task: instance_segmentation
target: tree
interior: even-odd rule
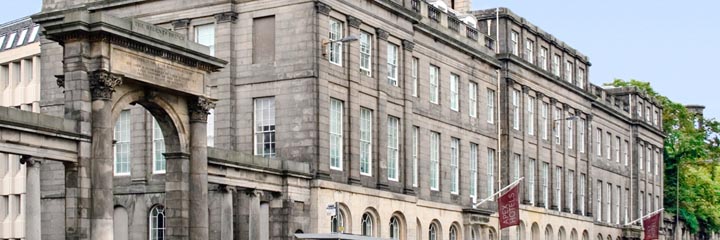
[[[664,205],[666,212],[676,213],[676,200],[678,196],[676,192],[676,185],[678,169],[680,170],[679,193],[679,209],[680,217],[694,234],[699,231],[720,231],[720,178],[720,166],[717,159],[720,155],[720,123],[714,119],[704,118],[688,111],[686,107],[654,91],[649,82],[638,81],[633,79],[627,81],[616,79],[611,83],[606,83],[605,86],[624,87],[635,87],[659,101],[663,108],[663,130],[667,136],[664,143]]]

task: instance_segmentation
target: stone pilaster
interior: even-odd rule
[[[197,97],[187,104],[190,115],[190,152],[190,177],[189,181],[190,199],[190,204],[189,227],[191,240],[200,239],[208,239],[208,226],[209,222],[208,209],[207,154],[207,119],[210,109],[214,108],[215,104],[208,99],[203,97]]]
[[[40,240],[42,231],[41,224],[41,200],[40,167],[42,160],[34,158],[30,156],[22,156],[20,159],[20,163],[26,165],[26,178],[25,211],[25,240]]]

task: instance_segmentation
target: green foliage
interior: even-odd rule
[[[648,82],[633,80],[627,81],[616,79],[611,83],[606,83],[605,86],[624,87],[635,87],[659,101],[663,108],[663,130],[667,136],[664,145],[664,187],[664,203],[666,212],[676,213],[677,171],[680,170],[679,181],[679,207],[680,217],[689,227],[692,232],[702,231],[720,231],[720,178],[720,169],[717,160],[720,155],[720,123],[714,119],[703,119],[688,111],[685,106],[657,93]],[[696,126],[697,121],[702,122],[701,127]]]

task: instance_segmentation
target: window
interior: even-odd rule
[[[205,25],[201,25],[195,26],[195,37],[196,42],[202,45],[209,47],[209,52],[211,56],[214,56],[215,50],[215,28],[214,24],[207,24]]]
[[[451,143],[451,160],[450,164],[451,172],[451,190],[450,192],[454,194],[458,194],[459,190],[458,191],[459,185],[459,170],[458,166],[459,160],[459,150],[460,140],[456,138],[452,138]]]
[[[540,124],[542,139],[547,141],[548,137],[548,103],[544,102],[542,102],[540,110],[541,112],[541,120]]]
[[[165,147],[164,138],[161,130],[156,119],[153,118],[153,132],[152,136],[153,140],[153,173],[165,173],[166,169],[166,162],[165,158],[163,154],[165,151]]]
[[[597,199],[596,208],[597,206],[596,215],[596,221],[602,221],[602,190],[603,184],[602,186],[602,181],[598,181],[596,191]]]
[[[629,220],[629,211],[628,206],[630,201],[630,197],[629,190],[627,187],[625,190],[625,195],[623,207],[624,215],[624,223],[627,223]]]
[[[581,213],[581,215],[585,215],[585,206],[586,186],[587,182],[586,177],[587,176],[583,173],[580,174],[578,189],[579,187],[579,199],[578,206]]]
[[[520,129],[520,111],[519,106],[520,96],[520,91],[513,89],[512,93],[512,97],[513,117],[513,129],[518,130]]]
[[[342,210],[338,209],[336,211],[336,215],[331,217],[331,232],[334,233],[341,233],[345,231],[344,226],[344,215]],[[336,208],[339,207],[336,203]]]
[[[660,160],[660,153],[658,149],[655,150],[654,167],[654,173],[657,177],[658,173]]]
[[[365,213],[362,217],[361,228],[361,232],[362,236],[373,236],[373,221],[372,217],[369,213]]]
[[[449,234],[449,240],[457,240],[457,230],[455,226],[454,225],[450,227]]]
[[[512,54],[518,56],[519,54],[519,42],[518,44],[519,38],[519,33],[512,31],[511,34],[511,46],[510,44],[511,49],[510,49]]]
[[[487,96],[487,122],[490,123],[494,123],[494,108],[495,96],[495,92],[494,90],[488,89],[487,92],[488,93]]]
[[[28,29],[23,29],[20,34],[18,38],[18,40],[16,44],[16,46],[18,46],[22,45],[25,41],[24,41],[27,35]]]
[[[431,223],[429,228],[428,237],[429,235],[429,240],[438,240],[437,235],[437,227],[435,223]]]
[[[392,217],[390,221],[390,238],[393,240],[399,240],[400,238],[400,224],[398,219],[396,218],[398,217]]]
[[[495,192],[494,191],[494,164],[495,150],[493,149],[488,148],[487,157],[487,187],[488,192],[487,190],[488,197],[492,196]]]
[[[458,111],[459,109],[459,97],[458,90],[459,80],[459,76],[455,74],[451,74],[450,77],[450,106],[451,110]]]
[[[578,130],[579,134],[578,141],[578,149],[580,153],[584,153],[585,151],[585,138],[586,124],[585,119],[579,119]]]
[[[558,166],[556,166],[555,177],[555,194],[554,198],[555,202],[555,206],[557,206],[559,211],[562,207],[561,203],[562,189],[562,185],[561,187],[562,181],[562,167]]]
[[[398,86],[398,46],[394,44],[390,43],[388,43],[387,50],[387,59],[388,83],[393,86]]]
[[[525,42],[525,56],[527,61],[531,63],[534,63],[534,43],[532,40],[528,39]]]
[[[531,158],[529,162],[529,167],[527,177],[528,175],[527,182],[528,186],[528,190],[526,191],[528,195],[528,201],[529,201],[531,205],[535,203],[535,178],[536,160]]]
[[[577,82],[577,86],[583,89],[585,88],[585,71],[583,68],[579,68],[581,69],[578,69],[578,72],[576,80]]]
[[[431,190],[437,191],[439,188],[439,152],[440,138],[440,134],[436,132],[431,132],[431,136],[430,159],[430,186]]]
[[[543,202],[545,206],[546,210],[549,206],[549,165],[546,161],[542,163],[541,176],[542,192]]]
[[[149,236],[150,240],[161,240],[165,239],[165,228],[166,230],[165,223],[165,218],[164,207],[161,205],[157,205],[152,208],[149,215]]]
[[[602,149],[601,145],[602,139],[602,131],[599,127],[596,131],[596,148],[595,150],[597,154],[597,156],[602,156]]]
[[[473,118],[477,118],[477,91],[478,87],[477,83],[473,82],[469,83],[468,97],[469,105],[468,103],[469,116]]]
[[[16,36],[17,34],[18,33],[14,32],[9,35],[8,40],[5,46],[6,49],[11,48],[13,44]]]
[[[388,179],[394,181],[399,181],[399,118],[388,116],[388,124],[387,128],[388,134],[388,151],[387,156],[388,160],[387,164],[388,174]]]
[[[565,68],[565,77],[564,77],[567,82],[572,83],[573,81],[572,76],[573,78],[573,69],[574,65],[573,65],[572,61],[566,61]]]
[[[473,199],[476,199],[477,195],[477,182],[478,154],[478,145],[471,142],[470,147],[470,185],[469,189],[470,195]]]
[[[429,68],[430,76],[430,96],[429,98],[431,103],[433,103],[438,104],[439,92],[439,68],[433,65],[430,65],[430,70]]]
[[[566,120],[567,127],[566,140],[566,144],[568,149],[573,149],[574,142],[574,138],[573,138],[575,133],[574,128],[574,121],[572,120]]]
[[[620,186],[616,186],[615,199],[614,198],[615,204],[615,224],[620,224],[620,200],[622,199],[620,194],[621,192],[621,188]]]
[[[611,142],[612,136],[610,132],[607,132],[606,135],[605,144],[606,152],[606,156],[608,160],[611,160]]]
[[[644,147],[642,144],[640,144],[637,152],[638,154],[639,164],[639,169],[642,170],[643,170],[644,162],[643,154],[644,150],[643,151]]]
[[[611,214],[612,210],[611,206],[612,192],[612,185],[611,183],[607,183],[606,192],[606,199],[605,197],[606,205],[606,213],[605,211],[606,217],[606,221],[607,223],[611,223]]]
[[[416,187],[418,186],[418,162],[419,140],[419,127],[413,127],[413,143],[412,149],[413,179],[413,186]]]
[[[2,44],[4,41],[6,37],[7,36],[4,35],[0,36],[0,49],[2,45]]]
[[[560,55],[553,55],[552,62],[552,70],[551,68],[553,75],[554,75],[558,77],[560,76]]]
[[[343,51],[342,42],[336,40],[343,39],[343,27],[342,23],[332,18],[329,23],[329,42],[330,40],[328,51],[329,49],[329,61],[334,64],[342,66],[342,59]]]
[[[658,110],[654,110],[653,117],[653,125],[656,126],[660,126],[659,110],[658,112]]]
[[[252,64],[273,64],[275,61],[275,56],[276,40],[275,35],[276,33],[275,16],[273,15],[253,18],[252,23]]]
[[[624,161],[625,166],[628,166],[629,162],[629,141],[625,140],[624,143],[622,153],[623,151],[623,155]]]
[[[330,169],[342,171],[343,169],[342,163],[343,159],[343,102],[339,100],[335,99],[330,99],[330,119],[329,128],[330,142],[329,146],[330,150]]]
[[[520,175],[520,167],[521,155],[519,154],[514,154],[513,156],[513,160],[511,169],[512,173],[512,181],[515,181],[519,179]]]
[[[575,173],[573,170],[569,170],[567,178],[567,187],[568,191],[567,201],[567,205],[570,210],[571,214],[574,210],[574,196],[575,198],[574,192],[575,194],[574,190],[575,180],[574,182]]]
[[[360,111],[360,174],[370,176],[372,175],[371,171],[372,167],[372,110],[365,108],[361,108]]]
[[[534,135],[535,127],[535,123],[534,122],[535,118],[535,114],[534,110],[535,106],[535,97],[529,96],[528,95],[528,100],[526,108],[527,108],[528,117],[527,122],[527,131],[529,135]]]
[[[651,106],[649,103],[648,105],[645,112],[645,121],[648,123],[652,122],[650,120],[651,114],[650,112]]]
[[[214,113],[215,109],[213,108],[214,109],[210,109],[207,118],[207,123],[206,127],[207,135],[207,146],[210,147],[214,147],[215,133],[215,115]]]
[[[412,90],[413,94],[411,95],[417,97],[418,95],[418,65],[419,59],[414,57],[412,58],[411,67],[411,75],[413,87]]]
[[[276,153],[275,148],[276,143],[275,134],[275,97],[267,97],[263,98],[257,98],[254,100],[255,116],[255,155],[265,157],[275,157]]]
[[[643,114],[642,115],[643,109],[643,103],[642,103],[640,98],[638,98],[638,106],[636,107],[637,113],[638,120],[639,119],[641,119]]]
[[[651,170],[652,163],[651,163],[653,159],[652,156],[652,148],[649,144],[647,148],[646,161],[646,169],[648,173],[650,173],[652,169]]]
[[[32,42],[35,41],[36,38],[38,34],[39,28],[39,26],[34,26],[31,32],[29,37],[28,42]],[[2,42],[1,40],[0,43]]]
[[[637,202],[638,202],[639,209],[639,213],[638,216],[643,216],[645,212],[643,208],[644,204],[644,200],[643,202],[642,199],[645,196],[644,191],[640,191],[640,194],[638,198],[639,198]]]
[[[360,57],[360,72],[364,74],[369,77],[371,76],[372,68],[372,57],[371,59],[372,48],[371,35],[365,32],[361,32],[359,37]]]
[[[539,55],[538,63],[540,66],[540,68],[547,71],[547,55],[548,49],[544,47],[541,47]]]
[[[620,148],[621,140],[619,136],[616,136],[615,141],[614,149],[616,162],[619,163],[620,163]]]
[[[114,174],[119,176],[120,175],[130,175],[130,145],[131,138],[130,134],[131,130],[130,125],[130,110],[122,110],[119,116],[115,126],[114,135],[116,143],[114,149],[115,154],[114,163]]]
[[[555,108],[554,117],[554,123],[555,127],[554,128],[554,132],[555,144],[560,144],[561,142],[561,133],[560,133],[562,129],[561,128],[562,116],[561,111],[563,111],[559,108]]]

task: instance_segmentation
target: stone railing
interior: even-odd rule
[[[428,12],[428,17],[432,20],[436,22],[440,22],[440,17],[441,13],[440,9],[437,8],[429,4],[427,4]]]

